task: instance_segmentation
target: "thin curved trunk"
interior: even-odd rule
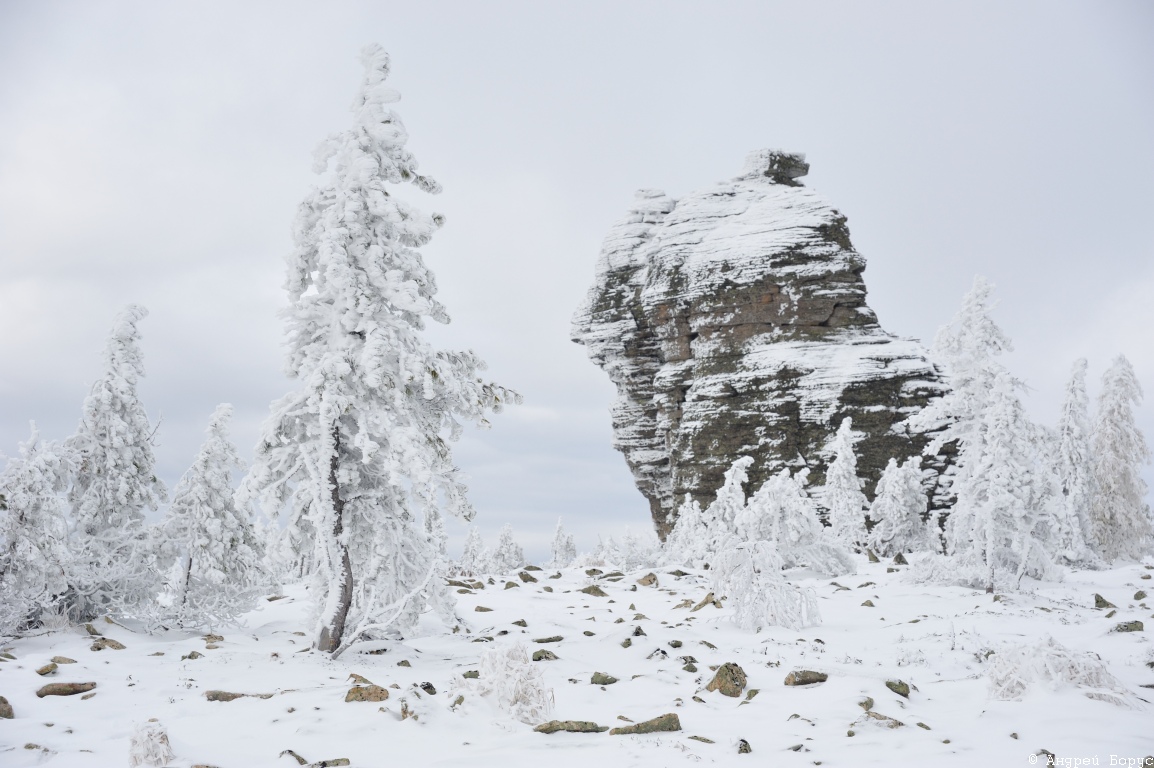
[[[344,503],[341,498],[338,477],[340,446],[339,428],[334,425],[333,432],[333,452],[330,459],[329,474],[329,481],[333,511],[332,539],[333,547],[339,555],[339,593],[335,609],[322,630],[317,645],[318,650],[330,653],[334,653],[341,647],[352,600],[353,588],[352,565],[347,544],[342,541]]]

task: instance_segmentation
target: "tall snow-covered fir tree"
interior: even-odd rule
[[[36,622],[42,614],[59,612],[68,584],[67,520],[62,492],[66,489],[72,469],[68,455],[56,443],[41,441],[34,424],[30,439],[21,445],[19,456],[10,460],[0,476],[0,617],[0,636],[11,635],[22,627]]]
[[[1051,548],[1056,559],[1065,564],[1089,564],[1096,560],[1092,547],[1094,535],[1091,513],[1091,503],[1094,495],[1091,438],[1086,381],[1087,361],[1083,358],[1074,363],[1066,389],[1057,428],[1056,468],[1062,496],[1058,519]]]
[[[1141,466],[1149,461],[1150,453],[1144,438],[1135,421],[1133,409],[1141,401],[1143,393],[1131,365],[1125,356],[1119,355],[1103,376],[1093,431],[1093,474],[1094,492],[1091,514],[1097,551],[1108,563],[1123,558],[1139,559],[1154,548],[1154,521],[1145,499],[1147,488],[1141,474]]]
[[[244,487],[245,499],[258,494],[271,514],[290,504],[289,525],[311,535],[315,548],[318,615],[313,641],[318,650],[339,653],[364,634],[407,631],[430,603],[448,620],[453,614],[452,595],[444,585],[447,558],[442,512],[468,520],[474,515],[449,447],[467,421],[486,426],[485,415],[518,398],[515,393],[477,377],[484,364],[473,352],[436,351],[421,337],[426,319],[446,324],[449,315],[435,297],[435,279],[418,251],[442,224],[442,216],[423,213],[395,195],[397,185],[410,184],[430,194],[440,191],[436,182],[418,172],[416,159],[405,147],[408,136],[398,115],[387,106],[400,98],[386,83],[390,58],[380,46],[370,45],[361,52],[366,75],[353,104],[353,126],[325,140],[317,151],[315,169],[322,173],[331,166],[330,178],[303,201],[294,228],[295,248],[289,259],[287,322],[290,336],[287,372],[301,387],[273,404]]]
[[[843,419],[827,449],[834,457],[827,469],[822,499],[828,510],[828,520],[832,533],[843,545],[853,548],[864,546],[866,541],[865,517],[868,501],[861,489],[864,482],[858,477],[856,455],[854,450],[855,436],[852,430],[852,421],[848,417]]]
[[[213,412],[207,431],[208,436],[192,465],[181,478],[174,491],[173,499],[161,528],[165,549],[172,560],[166,587],[168,603],[162,610],[165,619],[185,628],[201,626],[211,629],[222,624],[233,623],[240,614],[252,609],[260,592],[270,583],[263,566],[264,548],[257,538],[246,508],[234,504],[233,469],[242,469],[242,462],[227,433],[233,408],[223,403]]]
[[[911,457],[901,464],[891,457],[878,482],[873,503],[870,508],[870,517],[874,524],[868,536],[868,546],[878,556],[889,557],[908,552],[936,551],[940,549],[936,525],[923,519],[928,507],[928,499],[922,485],[919,457]]]
[[[148,313],[143,307],[131,305],[118,315],[104,351],[104,370],[84,402],[82,417],[76,433],[67,439],[64,446],[72,453],[75,471],[68,497],[71,509],[69,611],[76,620],[89,620],[102,613],[130,612],[151,598],[158,581],[149,551],[143,510],[156,508],[166,499],[166,489],[156,474],[152,427],[136,390],[144,371],[138,324]]]

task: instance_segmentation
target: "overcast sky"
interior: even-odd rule
[[[435,198],[406,187],[409,201],[445,214],[448,224],[424,250],[454,323],[431,334],[440,346],[473,348],[490,363],[490,378],[519,390],[526,400],[456,445],[484,534],[511,521],[532,555],[544,554],[559,514],[585,551],[603,534],[649,528],[647,506],[609,440],[610,382],[568,338],[569,319],[592,280],[600,240],[642,186],[678,196],[738,174],[747,151],[770,146],[806,153],[813,169],[805,182],[847,215],[854,244],[867,260],[869,302],[887,331],[931,341],[979,272],[998,285],[998,319],[1018,348],[1007,363],[1034,388],[1027,405],[1037,419],[1053,424],[1071,362],[1088,356],[1093,384],[1119,352],[1131,358],[1150,399],[1139,412],[1144,432],[1154,439],[1154,6],[1147,2],[582,2],[127,3],[0,1],[0,451],[12,456],[34,418],[47,438],[63,438],[74,430],[113,317],[126,303],[144,304],[145,405],[160,423],[158,460],[170,488],[190,463],[217,402],[236,405],[234,438],[248,457],[270,401],[291,386],[282,373],[282,275],[295,208],[314,180],[311,151],[323,137],[350,124],[348,108],[360,80],[359,48],[378,41],[390,52],[412,151],[445,191]]]

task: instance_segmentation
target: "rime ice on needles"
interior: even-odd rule
[[[1085,380],[1087,367],[1086,359],[1079,359],[1074,363],[1068,383],[1057,428],[1056,467],[1062,498],[1053,550],[1058,561],[1067,564],[1094,564],[1098,559],[1090,547],[1094,534],[1091,516],[1091,505],[1094,495],[1093,467],[1087,393]]]
[[[780,626],[797,631],[805,627],[819,624],[821,620],[816,596],[812,589],[799,587],[789,583],[782,574],[783,562],[775,546],[766,540],[739,543],[719,554],[711,571],[711,582],[715,594],[728,597],[728,607],[733,611],[732,620],[745,630],[756,632],[770,626]]]
[[[138,396],[137,385],[144,372],[138,324],[148,313],[143,307],[131,305],[117,316],[104,353],[104,370],[84,402],[82,419],[76,433],[65,442],[74,457],[75,471],[68,497],[73,515],[70,545],[73,553],[69,610],[75,619],[88,620],[102,613],[129,612],[151,598],[157,582],[146,551],[143,509],[156,509],[166,496],[166,489],[155,473],[153,429]]]
[[[866,536],[864,518],[868,502],[861,490],[863,482],[857,475],[857,461],[853,446],[859,437],[852,430],[852,420],[847,416],[842,421],[828,448],[833,457],[827,469],[822,499],[828,510],[828,517],[832,534],[844,545],[851,548],[864,547]]]
[[[447,568],[442,511],[467,520],[473,515],[449,447],[466,421],[486,425],[485,415],[519,396],[477,377],[484,364],[473,352],[434,351],[421,337],[426,319],[448,323],[446,310],[435,298],[435,279],[418,250],[444,222],[440,215],[427,215],[399,198],[392,186],[405,183],[435,194],[440,186],[418,172],[400,117],[387,106],[400,96],[385,84],[390,58],[380,46],[370,45],[361,53],[366,75],[352,107],[354,126],[327,139],[317,151],[316,171],[332,170],[328,180],[303,201],[294,228],[295,248],[289,259],[287,322],[290,340],[287,371],[302,387],[273,404],[243,496],[259,495],[270,513],[289,505],[288,526],[313,541],[319,616],[314,633],[316,648],[338,653],[364,634],[408,630],[427,604],[451,620],[453,600],[442,579]]]
[[[12,635],[21,627],[37,620],[43,613],[59,611],[61,596],[66,592],[69,555],[66,545],[67,524],[62,492],[66,489],[71,470],[70,458],[57,444],[41,440],[33,423],[30,439],[21,444],[18,457],[11,459],[0,477],[0,636]]]
[[[488,550],[484,545],[479,530],[475,525],[470,527],[464,543],[462,554],[458,568],[461,574],[472,576],[479,576],[489,571],[489,564],[492,558]]]
[[[1145,499],[1147,488],[1141,474],[1141,466],[1150,460],[1150,452],[1143,436],[1136,425],[1133,410],[1142,398],[1142,391],[1129,361],[1120,354],[1103,376],[1093,434],[1093,477],[1095,494],[1091,510],[1097,552],[1110,563],[1119,558],[1139,559],[1154,547],[1154,519]]]
[[[263,547],[257,540],[246,508],[236,506],[231,471],[243,465],[226,431],[232,412],[232,405],[222,404],[214,411],[207,430],[208,436],[192,466],[182,477],[175,489],[173,500],[162,527],[163,548],[172,560],[167,587],[165,617],[184,627],[203,626],[210,629],[222,623],[234,622],[240,614],[253,608],[259,593],[268,583],[262,564]]]
[[[900,465],[892,457],[879,480],[869,514],[874,525],[868,536],[868,546],[876,554],[883,557],[891,557],[900,553],[929,551],[936,552],[940,549],[937,528],[933,520],[924,521],[927,505],[927,498],[921,482],[920,457],[911,457]]]
[[[523,566],[526,562],[522,546],[515,541],[511,525],[505,524],[501,530],[497,546],[492,555],[491,568],[494,573],[505,573]]]
[[[562,520],[559,516],[551,549],[550,567],[563,568],[570,566],[576,558],[577,554],[573,535],[565,531],[562,525]]]
[[[553,710],[552,690],[545,686],[543,666],[532,663],[524,645],[520,643],[510,643],[488,648],[481,654],[479,676],[476,685],[481,694],[490,697],[498,707],[522,723],[534,724],[546,721]]]

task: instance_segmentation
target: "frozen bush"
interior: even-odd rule
[[[477,686],[481,695],[490,697],[497,706],[519,721],[528,724],[541,723],[548,719],[553,707],[553,691],[544,686],[542,667],[533,665],[525,646],[521,642],[487,648],[481,657]]]
[[[789,583],[782,573],[783,561],[772,543],[765,541],[738,543],[718,556],[712,572],[713,589],[716,594],[726,596],[733,612],[732,620],[744,629],[757,632],[768,626],[779,626],[797,630],[820,623],[820,615],[813,589],[801,588]]]
[[[990,659],[988,674],[990,697],[999,700],[1020,700],[1032,688],[1041,684],[1056,691],[1066,685],[1076,686],[1091,698],[1127,707],[1134,706],[1132,696],[1119,680],[1109,673],[1101,659],[1095,653],[1074,651],[1063,646],[1048,635],[1036,644],[1011,647],[997,651]]]
[[[154,718],[146,722],[138,724],[134,729],[130,744],[129,764],[134,767],[141,766],[167,766],[175,757],[170,745],[167,733],[161,723]]]

